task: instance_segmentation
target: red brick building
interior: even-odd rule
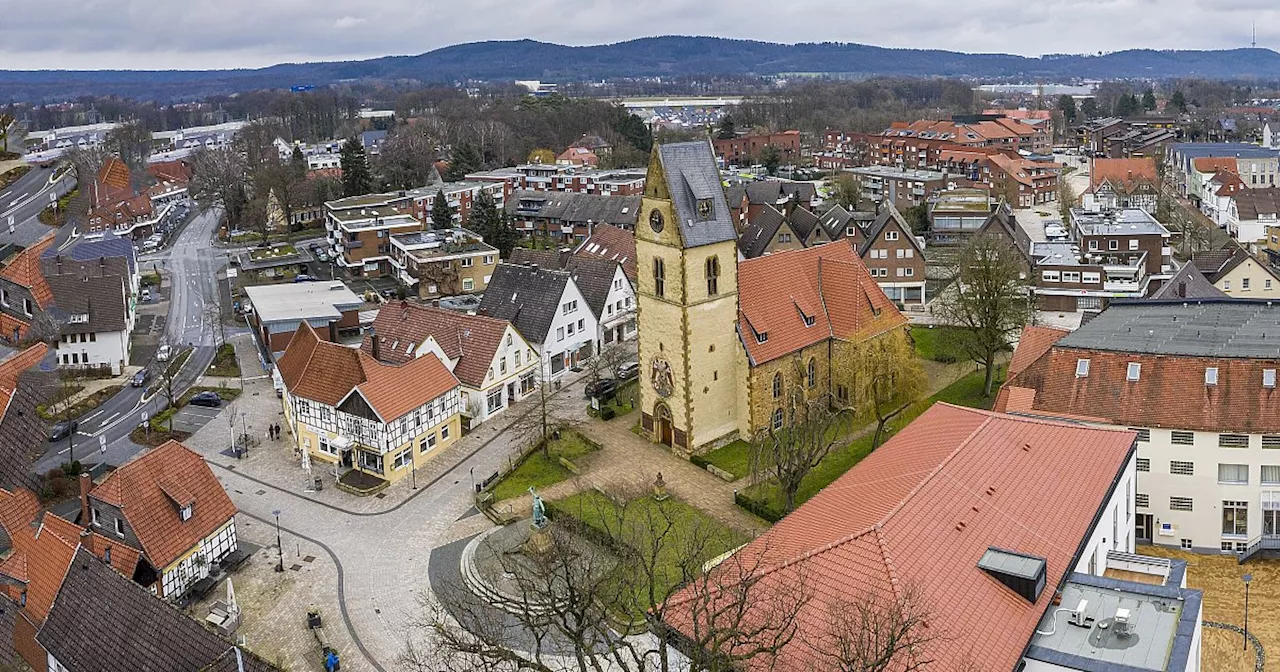
[[[778,149],[783,163],[793,163],[799,160],[801,156],[800,134],[798,130],[790,130],[777,133],[759,134],[750,134],[728,139],[713,139],[715,155],[726,165],[737,165],[759,160],[760,153],[766,146],[772,146]]]

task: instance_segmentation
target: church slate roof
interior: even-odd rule
[[[712,147],[708,141],[697,141],[659,145],[657,149],[682,239],[686,248],[696,247],[735,240],[737,236],[725,196]],[[695,210],[699,199],[712,199],[712,219],[702,221]]]

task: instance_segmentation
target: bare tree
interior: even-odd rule
[[[414,127],[404,127],[389,135],[380,147],[378,156],[374,159],[374,168],[381,180],[388,188],[396,190],[410,189],[427,185],[431,182],[436,158],[436,142],[423,131]]]
[[[190,193],[196,201],[206,208],[221,208],[226,215],[229,229],[239,224],[246,205],[251,197],[250,184],[248,178],[248,164],[239,152],[227,149],[199,149],[191,158],[193,177],[190,184]]]
[[[784,499],[785,512],[795,510],[796,497],[805,477],[833,450],[848,429],[850,414],[843,410],[833,410],[831,397],[823,393],[807,399],[797,385],[787,392],[787,406],[775,412],[782,414],[771,421],[768,436],[758,443],[753,460],[753,471],[768,474],[777,481]]]
[[[89,186],[98,176],[109,155],[106,149],[100,146],[78,146],[70,150],[65,157],[75,172],[81,190],[87,190]]]
[[[784,582],[774,582],[765,572],[767,554],[762,547],[735,553],[709,571],[703,569],[733,544],[721,527],[688,520],[682,505],[672,501],[656,502],[638,492],[578,499],[579,509],[555,518],[546,532],[546,550],[539,554],[490,551],[510,578],[503,593],[481,598],[461,586],[445,585],[414,628],[422,637],[411,645],[402,662],[409,670],[531,670],[541,672],[623,670],[729,670],[754,656],[774,656],[797,637],[796,616],[810,599],[801,572],[792,571]]]
[[[815,633],[807,633],[803,640],[815,658],[827,662],[824,668],[840,672],[908,672],[927,669],[934,661],[928,652],[938,636],[926,629],[927,612],[918,593],[909,586],[889,594],[863,594],[856,596],[837,596],[827,601],[825,622],[829,625]]]
[[[991,397],[998,355],[1011,349],[1012,340],[1031,319],[1035,309],[1020,253],[1008,239],[991,234],[982,234],[971,239],[957,255],[952,271],[952,285],[935,299],[933,312],[943,323],[958,327],[945,333],[976,362],[985,367],[984,397]]]
[[[141,121],[133,121],[121,125],[109,132],[104,143],[107,152],[117,155],[131,170],[140,170],[145,167],[146,158],[151,152],[152,134]]]

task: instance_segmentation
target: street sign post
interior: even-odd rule
[[[101,454],[105,454],[107,445],[107,442],[105,434],[99,436],[100,452]]]

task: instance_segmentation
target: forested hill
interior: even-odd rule
[[[0,71],[0,103],[7,99],[44,99],[57,90],[66,96],[84,94],[143,95],[157,99],[190,97],[266,88],[327,84],[345,80],[414,80],[425,83],[448,83],[457,81],[535,79],[552,82],[597,80],[627,77],[698,75],[767,75],[791,73],[826,73],[858,76],[883,75],[971,77],[986,79],[1044,80],[1201,77],[1215,79],[1272,79],[1280,69],[1280,54],[1266,49],[1199,51],[1126,50],[1100,56],[1058,55],[1033,58],[1003,54],[974,54],[922,49],[892,49],[849,43],[808,43],[791,45],[707,37],[670,36],[639,39],[615,44],[575,47],[526,40],[481,42],[451,46],[415,56],[394,56],[358,61],[282,64],[259,69],[208,71]]]

